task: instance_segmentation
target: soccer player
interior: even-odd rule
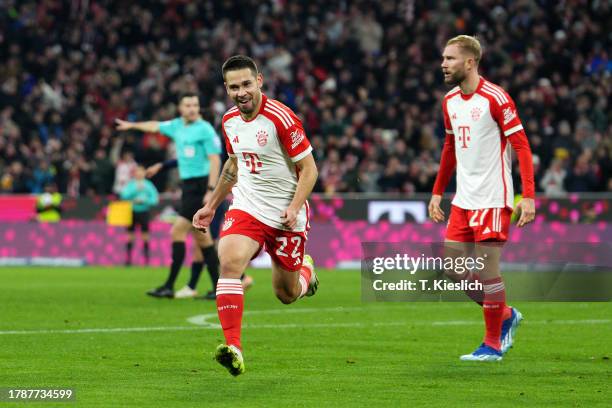
[[[465,256],[474,249],[475,255],[485,259],[485,268],[476,276],[470,271],[458,276],[451,271],[446,272],[454,280],[480,281],[484,291],[472,291],[467,294],[482,305],[486,330],[483,342],[473,353],[461,356],[461,360],[478,361],[498,361],[513,344],[515,332],[522,317],[518,310],[506,305],[505,288],[499,269],[499,260],[503,243],[507,240],[514,196],[511,173],[510,145],[514,149],[518,157],[523,194],[523,199],[516,205],[521,214],[516,226],[523,227],[535,218],[533,165],[530,147],[512,98],[500,87],[479,76],[478,66],[482,53],[479,41],[472,36],[460,35],[448,41],[444,50],[441,66],[446,84],[455,86],[443,99],[442,106],[446,136],[441,156],[440,168],[429,205],[429,215],[435,223],[445,221],[445,215],[440,206],[442,195],[455,168],[457,169],[457,191],[452,203],[444,246]]]
[[[182,184],[181,206],[179,216],[173,224],[171,232],[172,242],[172,260],[168,278],[163,285],[147,292],[149,296],[174,298],[174,284],[182,266],[185,256],[185,242],[187,234],[191,230],[194,238],[202,247],[202,253],[211,274],[219,268],[218,256],[210,233],[203,233],[192,228],[191,221],[193,216],[207,199],[217,183],[220,169],[220,140],[211,124],[201,118],[199,98],[196,93],[185,93],[180,96],[178,109],[181,116],[165,122],[152,121],[140,122],[132,122],[116,119],[117,130],[123,131],[135,129],[144,132],[159,132],[173,140],[176,146],[179,174]],[[189,295],[196,296],[196,291],[192,290]]]
[[[122,200],[128,200],[132,202],[132,223],[128,228],[128,240],[126,244],[126,266],[131,265],[133,243],[135,234],[134,234],[137,224],[140,228],[143,243],[145,261],[148,265],[149,261],[149,233],[150,209],[159,203],[159,197],[157,189],[150,181],[145,178],[145,170],[143,166],[138,166],[135,173],[135,178],[128,182],[119,195]]]
[[[229,158],[224,164],[220,180],[207,204],[194,215],[193,226],[199,229],[208,228],[219,205],[231,191],[234,198],[225,218],[219,243],[221,274],[217,287],[217,310],[227,344],[217,346],[216,360],[233,375],[244,373],[241,339],[241,323],[243,312],[243,289],[239,278],[250,262],[264,246],[272,259],[272,281],[276,296],[283,304],[289,304],[304,296],[311,296],[317,291],[318,281],[311,258],[304,253],[308,221],[308,198],[316,181],[318,174],[311,147],[298,118],[287,106],[262,94],[263,77],[252,58],[240,55],[229,58],[223,65],[222,72],[227,93],[236,106],[228,110],[222,120],[222,130]]]

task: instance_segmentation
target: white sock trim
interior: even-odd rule
[[[243,295],[243,289],[242,284],[240,279],[219,279],[217,284],[216,291],[216,295],[228,294]]]
[[[308,283],[303,275],[300,275],[299,278],[299,282],[301,286],[300,297],[303,297],[306,293],[308,289]]]

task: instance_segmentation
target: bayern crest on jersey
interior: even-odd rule
[[[482,113],[482,110],[478,107],[474,107],[471,111],[471,116],[474,122],[479,120]]]
[[[264,146],[267,144],[268,136],[268,135],[265,130],[261,130],[257,132],[256,136],[258,144],[263,147]]]

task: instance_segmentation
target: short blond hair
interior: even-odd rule
[[[476,37],[472,36],[464,35],[459,35],[452,38],[447,42],[446,46],[455,44],[459,46],[463,50],[461,51],[467,52],[473,56],[477,65],[482,57],[482,49],[481,45],[479,41]]]

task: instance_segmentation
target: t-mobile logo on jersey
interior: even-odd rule
[[[242,154],[247,166],[252,174],[259,174],[259,173],[256,168],[260,168],[264,165],[263,164],[256,153],[244,152]]]
[[[463,149],[468,148],[467,142],[471,140],[470,135],[470,127],[468,126],[460,126],[458,127],[460,134],[458,138],[459,142],[462,144],[461,146]]]

